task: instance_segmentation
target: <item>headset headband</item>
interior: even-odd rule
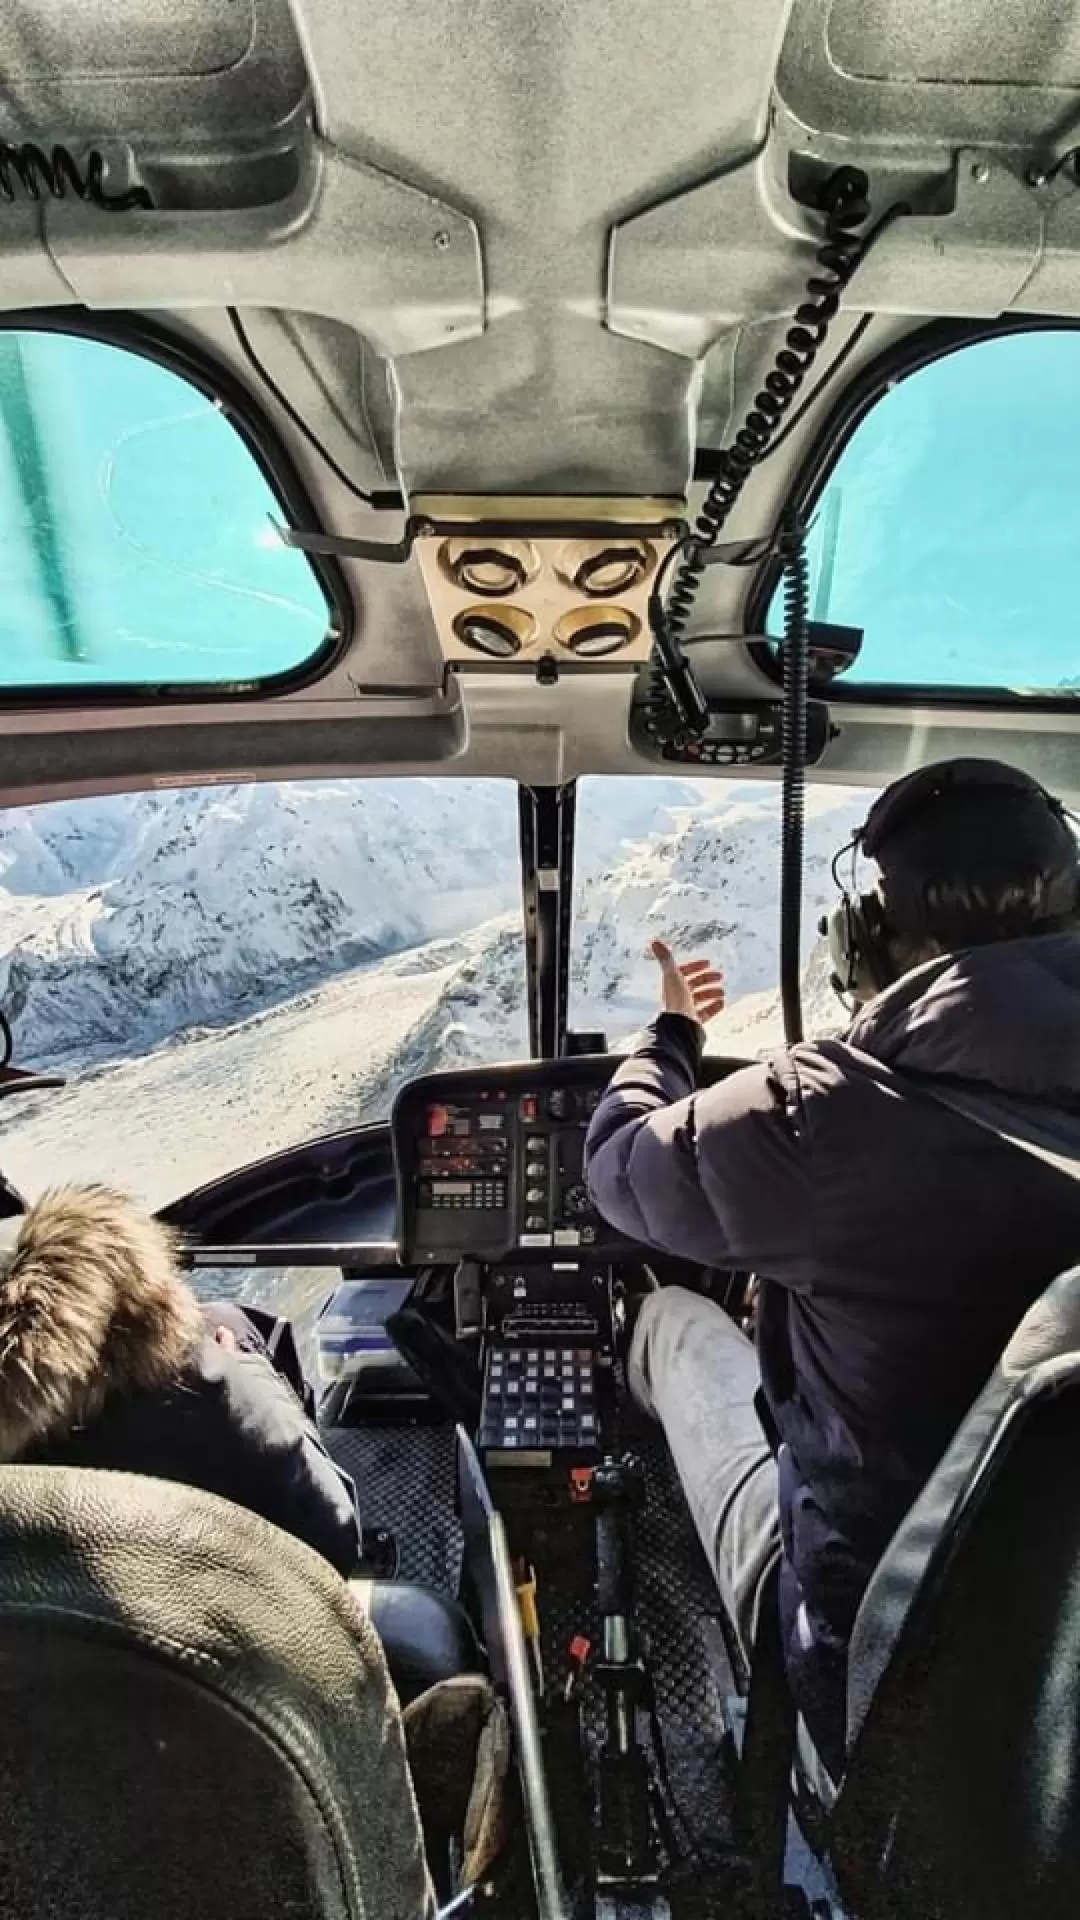
[[[918,770],[887,788],[874,804],[854,839],[860,850],[872,859],[903,824],[934,802],[963,790],[991,789],[1008,790],[1041,800],[1064,825],[1068,814],[1063,805],[1029,774],[1000,761],[978,758],[965,758],[936,764]]]

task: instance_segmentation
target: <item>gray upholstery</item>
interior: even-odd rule
[[[851,1743],[840,1794],[829,1816],[827,1844],[844,1907],[864,1920],[1030,1920],[1072,1920],[1080,1910],[1080,1669],[1076,1657],[1080,1587],[1080,1273],[1079,1267],[1053,1284],[1024,1319],[940,1466],[895,1536],[864,1599],[853,1640],[849,1700]]]
[[[422,1920],[433,1905],[397,1703],[377,1636],[341,1580],[315,1553],[262,1520],[209,1495],[142,1477],[14,1465],[0,1469],[0,1914],[26,1920],[194,1920]]]
[[[1079,1266],[1055,1280],[1026,1313],[983,1392],[976,1401],[939,1466],[899,1528],[865,1593],[852,1637],[848,1689],[848,1740],[850,1748],[863,1726],[879,1684],[922,1587],[935,1550],[978,1488],[981,1473],[995,1452],[1006,1443],[1013,1420],[1030,1399],[1080,1381],[1080,1270]]]

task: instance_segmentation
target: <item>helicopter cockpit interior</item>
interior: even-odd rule
[[[127,1186],[181,1233],[192,1285],[289,1314],[318,1393],[325,1444],[359,1486],[375,1574],[433,1595],[467,1630],[508,1705],[514,1738],[514,1811],[501,1869],[480,1887],[437,1874],[433,1902],[497,1919],[1009,1920],[1075,1911],[1080,1805],[1073,1691],[1011,1653],[1037,1631],[1019,1598],[971,1637],[1007,1649],[976,1687],[970,1646],[941,1685],[885,1677],[841,1784],[815,1782],[766,1621],[750,1673],[732,1640],[662,1437],[629,1402],[627,1334],[641,1293],[676,1280],[750,1321],[751,1276],[670,1257],[611,1228],[589,1195],[586,1130],[631,1036],[651,1017],[650,938],[720,955],[732,1003],[704,1051],[707,1085],[838,1019],[816,930],[834,853],[890,780],[950,756],[992,753],[1080,807],[1080,561],[1070,510],[1080,394],[1080,6],[830,0],[480,0],[186,0],[11,0],[0,21],[0,903],[2,1213],[61,1178]],[[971,1624],[954,1596],[998,1567],[972,1487],[990,1479],[1025,1540],[1033,1503],[969,1456],[949,1496],[955,1522],[900,1630],[903,1660],[936,1677]],[[1024,1377],[1047,1473],[1076,1455],[1076,1342],[1060,1344]],[[330,1821],[302,1919],[380,1920],[337,1868],[360,1838]],[[1044,1765],[1038,1790],[977,1765],[1025,1715]],[[107,1876],[74,1905],[18,1906],[19,1916],[114,1917]],[[918,1791],[927,1752],[948,1750],[953,1798]],[[1060,1600],[1076,1570],[1071,1515],[1050,1578]],[[994,1434],[1021,1418],[1002,1386]]]

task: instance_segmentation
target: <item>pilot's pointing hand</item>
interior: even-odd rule
[[[725,1003],[722,974],[705,959],[698,959],[682,964],[677,963],[671,951],[661,940],[651,942],[651,953],[661,967],[663,1009],[668,1012],[682,1014],[696,1021],[703,1026],[721,1010]]]

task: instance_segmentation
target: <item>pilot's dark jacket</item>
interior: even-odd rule
[[[670,1253],[763,1275],[757,1343],[768,1428],[778,1456],[784,1558],[781,1574],[783,1625],[792,1687],[810,1726],[842,1723],[848,1639],[862,1591],[892,1534],[990,1373],[1018,1320],[1042,1289],[1080,1256],[1080,1184],[933,1100],[891,1081],[891,1069],[1010,1099],[1056,1125],[1059,1141],[1080,1153],[1080,935],[1056,935],[992,945],[928,963],[904,977],[860,1014],[842,1041],[805,1043],[697,1093],[702,1030],[683,1016],[660,1016],[642,1047],[619,1068],[588,1132],[587,1181],[598,1211],[621,1231]]]
[[[176,1385],[146,1393],[134,1391],[109,1396],[96,1416],[80,1429],[37,1443],[22,1455],[29,1462],[128,1471],[184,1482],[221,1496],[255,1512],[313,1547],[346,1576],[357,1570],[359,1538],[353,1483],[335,1466],[298,1399],[252,1338],[249,1350],[230,1351],[217,1343],[209,1327]]]

